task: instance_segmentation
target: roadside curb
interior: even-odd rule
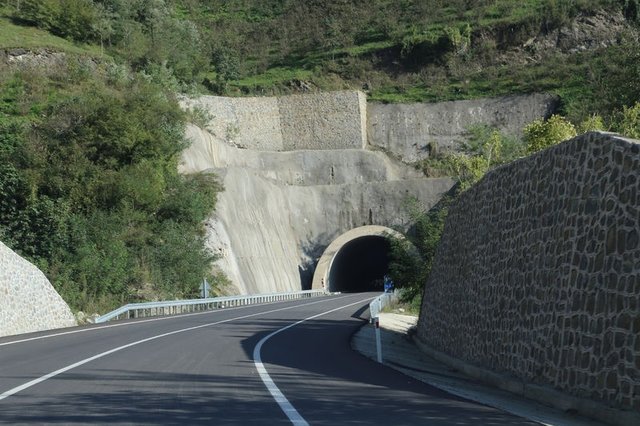
[[[583,398],[575,397],[545,386],[527,383],[509,376],[491,371],[460,360],[433,349],[413,335],[412,339],[420,351],[442,363],[486,384],[541,403],[566,411],[574,411],[578,414],[612,425],[621,426],[635,426],[640,425],[640,413],[612,408],[598,402]]]

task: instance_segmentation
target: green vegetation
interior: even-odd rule
[[[226,95],[257,95],[280,94],[302,90],[365,89],[371,99],[386,102],[437,101],[547,91],[562,95],[562,113],[573,122],[580,122],[595,113],[608,120],[621,110],[640,100],[640,51],[633,28],[640,25],[637,0],[529,0],[517,2],[510,0],[400,0],[271,0],[257,1],[235,0],[0,0],[1,9],[15,24],[38,27],[74,43],[60,48],[100,50],[131,65],[135,71],[149,72],[163,67],[174,77],[181,90],[203,90]],[[575,51],[571,54],[534,43],[534,37],[549,35],[576,17],[601,12],[625,17],[628,31],[612,46]],[[16,46],[10,37],[0,35],[0,47]],[[60,39],[50,40],[42,36],[42,46],[59,46]]]
[[[416,199],[408,198],[405,207],[408,211],[413,224],[406,239],[390,238],[390,258],[389,273],[400,292],[400,301],[408,305],[409,310],[413,312],[419,311],[424,285],[430,272],[443,229],[447,211],[447,207],[452,199],[444,198],[437,207],[429,211],[424,210]]]
[[[547,120],[536,120],[525,127],[524,132],[524,138],[526,145],[527,153],[534,153],[561,142],[577,136],[577,132],[574,125],[562,117],[557,115],[553,115]]]
[[[78,45],[66,39],[53,35],[47,31],[15,24],[11,22],[8,18],[0,16],[0,46],[6,48],[14,48],[35,49],[48,48],[56,51],[98,56],[100,52],[99,47],[88,45]]]
[[[178,155],[186,146],[184,135],[185,114],[178,107],[175,95],[156,83],[146,74],[129,74],[113,63],[96,64],[79,58],[53,66],[20,70],[0,69],[0,240],[38,264],[71,307],[92,312],[110,309],[127,302],[146,297],[192,297],[198,295],[198,285],[205,276],[212,283],[219,282],[209,273],[212,256],[205,248],[202,222],[212,211],[219,186],[211,175],[185,177],[177,174]]]
[[[429,176],[458,176],[461,190],[468,188],[491,168],[554,143],[576,131],[605,129],[640,138],[640,51],[637,38],[640,21],[638,0],[304,0],[0,0],[0,48],[46,49],[67,54],[45,71],[43,67],[10,68],[0,64],[0,238],[36,262],[75,309],[103,310],[138,297],[174,297],[194,295],[196,283],[207,274],[210,255],[204,250],[201,222],[212,209],[218,185],[207,176],[185,178],[176,174],[177,153],[185,147],[182,132],[185,118],[174,98],[174,92],[206,92],[224,95],[267,95],[316,90],[359,89],[367,91],[370,99],[385,102],[417,102],[464,99],[545,91],[560,95],[562,115],[527,127],[525,145],[485,127],[471,128],[468,144],[458,153],[441,153],[417,165]],[[415,224],[411,242],[425,261],[418,267],[407,243],[395,242],[396,262],[392,268],[397,283],[404,283],[406,298],[415,297],[428,271],[446,212],[444,208],[430,213],[411,206]],[[625,17],[624,28],[611,46],[563,51],[538,42],[579,16],[601,13]]]
[[[469,139],[459,152],[449,152],[422,161],[417,165],[429,176],[455,176],[459,183],[453,193],[443,198],[437,206],[430,210],[426,210],[414,199],[408,199],[405,206],[412,224],[406,240],[390,239],[391,248],[389,273],[398,287],[402,290],[400,298],[410,311],[418,311],[422,300],[422,291],[432,266],[443,229],[449,206],[461,192],[469,188],[486,174],[490,169],[514,160],[524,154],[524,145],[517,140],[504,136],[498,131],[485,126],[475,126],[469,130]]]
[[[408,200],[406,207],[413,225],[407,240],[390,239],[391,249],[390,274],[398,288],[402,289],[400,299],[411,312],[418,312],[422,299],[422,290],[430,271],[441,236],[447,212],[447,207],[457,196],[477,182],[492,168],[512,161],[525,155],[534,153],[575,137],[578,133],[576,126],[562,116],[553,115],[547,120],[536,120],[523,128],[524,138],[523,142],[504,136],[498,131],[485,126],[477,126],[469,129],[469,139],[459,152],[449,152],[426,159],[416,164],[428,176],[453,176],[458,180],[458,184],[453,194],[443,199],[439,205],[429,211],[422,209],[416,200]],[[640,101],[633,106],[624,108],[616,113],[609,126],[618,132],[633,138],[640,138]],[[580,133],[606,129],[603,119],[597,115],[592,115],[577,126]]]

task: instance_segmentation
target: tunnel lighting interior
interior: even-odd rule
[[[332,263],[329,275],[329,280],[332,291],[349,292],[382,291],[382,279],[388,271],[389,261],[389,243],[384,237],[376,236],[364,236],[351,241],[343,246],[336,255]]]

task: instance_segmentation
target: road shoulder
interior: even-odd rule
[[[408,335],[409,329],[417,323],[417,317],[392,313],[380,313],[380,320],[383,363],[388,366],[416,379],[457,396],[463,397],[546,425],[589,426],[601,425],[601,423],[573,415],[480,383],[456,370],[428,356],[419,349]],[[373,325],[367,324],[354,334],[351,343],[352,348],[369,358],[376,360],[375,329]]]

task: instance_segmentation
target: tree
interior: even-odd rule
[[[419,306],[423,287],[430,273],[443,230],[446,217],[448,212],[447,207],[451,200],[444,198],[439,205],[431,210],[426,211],[415,198],[407,198],[404,206],[410,216],[412,225],[406,239],[390,238],[390,256],[389,273],[397,287],[403,289],[401,296],[402,300]]]
[[[638,2],[637,0],[626,0],[624,7],[624,15],[627,20],[634,22],[638,21],[640,17]]]

